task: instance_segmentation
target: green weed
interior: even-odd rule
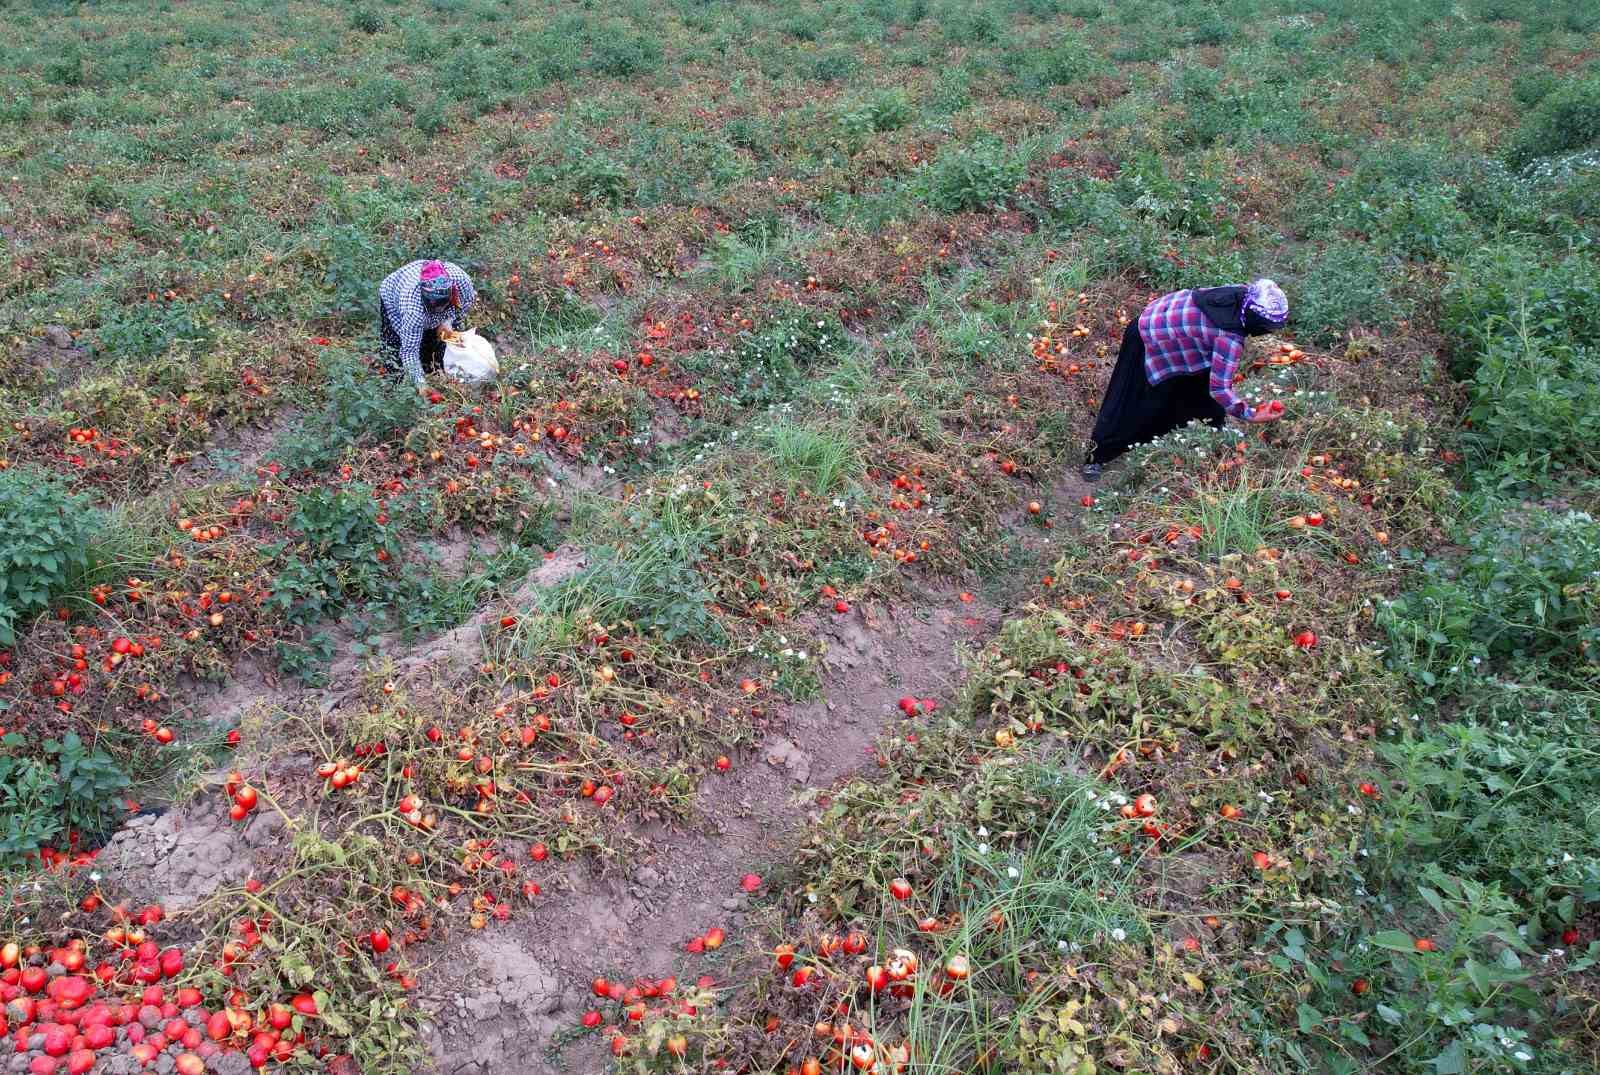
[[[1548,676],[1593,678],[1600,652],[1600,526],[1584,512],[1560,514],[1503,505],[1484,511],[1461,536],[1463,556],[1425,560],[1412,589],[1379,607],[1378,618],[1394,646],[1394,661],[1427,691],[1464,690],[1490,674],[1527,675],[1536,669]]]
[[[1509,156],[1513,164],[1526,165],[1534,160],[1600,144],[1600,77],[1574,80],[1543,95],[1538,103],[1519,125],[1511,142]]]
[[[87,499],[71,494],[62,483],[25,467],[0,471],[0,650],[13,645],[26,620],[46,609],[51,599],[80,583],[90,569],[100,518]]]
[[[27,753],[13,754],[27,745],[23,736],[13,732],[0,739],[0,783],[0,866],[12,866],[44,847],[61,845],[70,834],[96,839],[116,824],[125,813],[120,794],[130,781],[112,757],[102,750],[83,743],[76,733],[68,733],[59,740],[49,739]]]
[[[785,420],[776,422],[765,432],[764,441],[776,470],[779,483],[791,491],[801,488],[814,497],[828,497],[846,490],[860,478],[863,469],[861,459],[846,430],[838,427],[813,427]]]

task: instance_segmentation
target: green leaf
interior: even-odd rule
[[[1526,941],[1513,929],[1508,926],[1492,931],[1487,935],[1497,938],[1510,948],[1532,955],[1532,950]]]
[[[1297,1013],[1299,1029],[1304,1033],[1310,1033],[1323,1019],[1322,1013],[1302,1002],[1297,1007]]]
[[[1465,1062],[1465,1053],[1462,1041],[1458,1038],[1448,1046],[1437,1056],[1431,1060],[1437,1075],[1463,1075],[1466,1069]]]
[[[1404,932],[1396,930],[1385,930],[1376,934],[1371,938],[1371,942],[1378,947],[1397,952],[1411,952],[1415,950],[1413,938]]]
[[[1403,1021],[1403,1015],[1397,1010],[1389,1006],[1380,1003],[1376,1008],[1377,1014],[1386,1022],[1393,1026],[1399,1026]]]
[[[1492,983],[1486,968],[1473,959],[1468,957],[1465,964],[1465,972],[1482,998],[1487,998],[1492,990]]]
[[[316,972],[303,955],[297,952],[286,952],[279,960],[280,971],[285,978],[297,986],[303,986],[312,982],[316,976]]]

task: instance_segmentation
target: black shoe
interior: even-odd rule
[[[1097,482],[1101,478],[1102,468],[1101,464],[1091,462],[1083,465],[1081,473],[1084,480],[1091,483]]]

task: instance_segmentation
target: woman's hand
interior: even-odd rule
[[[1282,417],[1284,410],[1283,402],[1277,400],[1273,400],[1255,409],[1248,421],[1252,423],[1264,423],[1274,421]]]

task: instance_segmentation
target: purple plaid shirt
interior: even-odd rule
[[[1138,317],[1138,328],[1146,348],[1146,375],[1153,386],[1172,376],[1194,374],[1209,370],[1209,390],[1213,398],[1234,418],[1249,419],[1254,409],[1233,391],[1232,384],[1238,364],[1244,353],[1244,340],[1241,335],[1222,330],[1213,325],[1193,302],[1191,290],[1181,290],[1160,297],[1150,303]]]

